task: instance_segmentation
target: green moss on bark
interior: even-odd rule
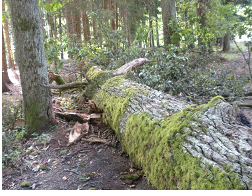
[[[30,107],[27,107],[26,115],[25,118],[26,120],[25,125],[27,132],[27,137],[30,137],[32,133],[39,132],[48,128],[49,121],[48,119],[49,117],[46,112],[42,113],[41,112],[41,107],[42,107],[40,103],[34,101],[33,103],[29,103],[30,105]]]
[[[229,168],[220,169],[218,166],[202,165],[201,158],[196,157],[184,152],[182,145],[190,131],[184,131],[197,129],[206,133],[207,130],[199,119],[199,116],[211,107],[225,100],[220,96],[213,98],[209,103],[198,106],[193,105],[185,108],[181,111],[163,119],[157,120],[153,120],[152,116],[146,113],[137,114],[133,114],[127,119],[126,130],[121,134],[120,120],[124,117],[128,105],[131,98],[135,96],[139,93],[148,95],[149,91],[130,86],[125,85],[124,76],[114,76],[107,72],[90,70],[90,80],[94,79],[102,88],[100,91],[97,86],[93,86],[94,90],[90,89],[90,94],[93,99],[98,107],[104,109],[104,121],[114,129],[119,139],[122,143],[124,149],[137,164],[141,165],[150,184],[159,189],[179,189],[183,190],[187,189],[202,190],[218,189],[222,190],[227,189],[244,189],[243,185],[236,174]],[[114,86],[122,86],[119,93],[110,92]]]
[[[193,129],[192,124],[193,121],[198,121],[197,116],[204,110],[211,106],[211,105],[220,101],[221,97],[215,98],[207,104],[193,108],[191,106],[176,114],[163,120],[150,120],[151,116],[145,113],[132,115],[128,120],[123,144],[124,150],[126,150],[132,159],[133,158],[136,162],[136,163],[142,166],[147,178],[152,185],[158,189],[179,189],[183,190],[188,189],[200,190],[204,189],[219,189],[223,190],[230,189],[244,189],[236,174],[229,169],[223,170],[216,166],[215,167],[207,166],[207,168],[202,168],[201,159],[183,152],[182,144],[188,134],[182,130],[187,127]]]
[[[129,92],[121,94],[123,96],[108,95],[106,88],[112,87],[119,84],[124,81],[122,75],[111,79],[103,85],[103,89],[98,94],[98,99],[94,102],[99,103],[98,107],[103,108],[105,113],[105,122],[111,126],[116,131],[117,135],[122,142],[124,149],[136,163],[142,166],[149,183],[158,189],[232,189],[242,189],[244,188],[235,173],[230,170],[223,171],[218,167],[207,166],[207,169],[202,167],[201,159],[192,156],[183,152],[182,144],[188,133],[184,132],[182,128],[188,128],[190,129],[199,128],[192,125],[193,121],[201,125],[200,128],[201,131],[207,131],[197,117],[210,107],[223,101],[223,97],[215,97],[207,104],[196,106],[190,106],[177,113],[170,117],[168,117],[164,120],[151,120],[153,117],[145,113],[131,115],[127,121],[126,129],[124,133],[120,133],[119,121],[123,116],[126,110],[130,97],[137,93],[137,89],[124,88]]]

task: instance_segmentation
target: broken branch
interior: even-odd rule
[[[145,58],[139,58],[137,59],[136,59],[126,64],[114,71],[112,71],[112,74],[117,75],[121,75],[125,74],[131,70],[131,68],[135,68],[145,64],[145,63],[150,62],[156,62],[152,60],[148,60]]]
[[[43,87],[51,89],[59,89],[64,90],[74,88],[78,88],[84,86],[85,86],[89,83],[87,82],[75,82],[77,83],[73,83],[61,85],[42,85]]]

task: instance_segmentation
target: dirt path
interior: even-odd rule
[[[50,136],[50,141],[45,144],[34,139],[22,142],[23,147],[27,150],[20,157],[16,167],[7,167],[2,169],[2,190],[25,190],[29,189],[42,190],[86,190],[90,189],[123,190],[133,189],[146,190],[155,190],[147,182],[146,178],[139,167],[130,161],[129,157],[122,151],[121,144],[118,142],[113,146],[107,144],[97,143],[88,143],[83,141],[79,141],[69,146],[67,145],[69,132],[74,125],[57,117],[58,127],[48,131],[46,134]],[[236,58],[225,62],[222,68],[235,70],[238,76],[243,75],[244,71],[245,62],[241,54],[237,54]],[[18,100],[21,96],[21,88],[17,74],[10,75],[11,79],[16,82],[9,86],[11,92],[2,94],[2,99],[11,99]],[[109,133],[115,138],[112,130],[108,127],[90,123],[92,131],[88,134],[97,136]],[[252,122],[252,108],[242,108],[242,112],[246,115],[248,119]],[[241,99],[246,103],[252,103],[252,95]],[[130,174],[132,179],[125,179],[125,174]],[[245,88],[251,91],[251,84],[247,84]],[[30,183],[25,186],[19,186],[25,182]],[[58,98],[54,98],[56,103],[59,101]]]

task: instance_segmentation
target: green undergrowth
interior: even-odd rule
[[[197,121],[197,116],[209,107],[222,101],[222,97],[216,97],[207,104],[201,105],[195,108],[190,106],[170,117],[168,117],[164,120],[150,120],[151,116],[145,113],[139,114],[133,114],[128,120],[123,144],[124,150],[126,150],[130,156],[138,164],[142,166],[146,176],[150,183],[158,189],[175,189],[186,190],[190,189],[197,190],[216,189],[220,190],[227,189],[244,189],[238,178],[230,169],[220,170],[218,166],[212,167],[208,165],[202,169],[201,158],[194,157],[188,154],[183,152],[182,144],[186,137],[189,133],[183,131],[183,128],[187,128],[194,129],[192,121],[196,121],[199,125],[201,123]],[[201,130],[206,131],[203,125],[201,124]]]

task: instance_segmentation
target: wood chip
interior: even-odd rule
[[[89,128],[89,124],[87,123],[82,124],[77,122],[76,122],[74,126],[71,130],[69,136],[69,144],[70,144],[78,140],[82,137],[83,137],[85,133],[88,133]]]

